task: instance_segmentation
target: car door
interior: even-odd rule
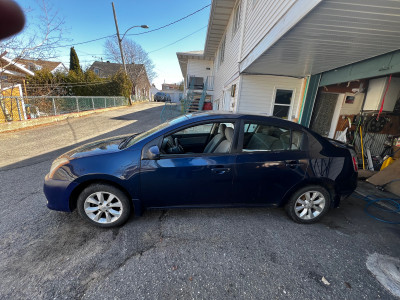
[[[300,130],[293,130],[287,127],[277,126],[272,123],[267,123],[259,121],[244,121],[241,126],[241,135],[236,164],[237,175],[234,182],[237,201],[246,205],[262,205],[277,204],[283,197],[287,191],[295,185],[302,181],[305,175],[308,163],[308,156],[305,150],[305,136]]]
[[[173,154],[161,153],[160,158],[155,160],[147,159],[142,153],[141,170],[140,168],[141,199],[145,206],[150,207],[181,206],[212,206],[219,205],[223,206],[231,202],[233,198],[233,193],[232,189],[236,155],[232,150],[236,139],[232,139],[230,150],[225,153],[191,153]],[[213,126],[219,123],[213,122],[207,122],[202,128],[209,128],[210,123]],[[174,134],[174,132],[161,137],[163,141]],[[155,140],[154,143],[161,147],[162,142]],[[195,131],[200,134],[198,127]],[[181,128],[175,132],[183,131]],[[238,133],[234,132],[234,138]],[[162,148],[160,152],[166,152]],[[233,121],[231,126],[235,127]]]

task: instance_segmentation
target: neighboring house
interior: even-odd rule
[[[179,88],[179,84],[173,83],[175,84],[171,84],[163,83],[162,86],[162,92],[163,92],[170,95],[172,103],[173,102],[178,102],[182,99],[183,95],[183,90],[182,92]]]
[[[163,83],[162,85],[162,89],[163,91],[170,90],[179,90],[179,84],[174,83],[172,84]]]
[[[0,89],[8,87],[13,85],[22,83],[23,80],[29,75],[33,76],[34,72],[25,67],[26,66],[6,57],[5,55],[0,56]]]
[[[34,76],[35,71],[45,69],[49,70],[53,74],[57,72],[66,72],[68,71],[64,64],[60,62],[47,61],[41,60],[32,60],[24,59],[12,60],[4,55],[0,57],[0,80],[3,87],[21,83],[24,78],[29,75]]]
[[[205,78],[214,75],[212,99],[215,109],[237,112],[272,115],[295,121],[309,127],[312,120],[319,120],[314,127],[318,127],[320,123],[325,123],[327,135],[334,136],[341,115],[358,114],[362,108],[367,82],[361,85],[362,80],[381,76],[380,82],[372,82],[377,96],[368,98],[366,108],[377,110],[382,100],[384,88],[388,86],[388,75],[400,76],[400,52],[395,51],[400,48],[400,22],[398,16],[400,10],[397,3],[388,0],[348,1],[324,0],[274,0],[270,1],[250,0],[231,1],[227,0],[212,0],[204,51],[186,52],[178,52],[177,55],[185,82],[185,91],[189,86],[189,78]],[[400,88],[400,81],[392,80],[392,84],[399,87],[393,90],[388,111],[393,111]],[[323,94],[328,91],[341,95],[336,97]],[[317,116],[318,112],[326,112],[322,118]]]
[[[34,72],[38,70],[43,70],[45,69],[49,71],[53,74],[60,72],[61,73],[66,73],[69,71],[68,70],[62,62],[47,61],[41,60],[20,59],[19,58],[18,63],[25,66],[25,68],[29,69],[29,70]]]
[[[149,81],[145,67],[143,64],[126,64],[127,72],[133,84],[132,91],[132,95],[141,98],[149,99],[150,95],[150,90],[151,86]],[[121,70],[124,70],[122,64],[106,62],[95,61],[89,69],[97,75],[102,78],[104,78],[112,76]]]

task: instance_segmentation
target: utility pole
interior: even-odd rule
[[[114,2],[112,2],[113,13],[114,17],[117,34],[118,41],[121,55],[121,57],[124,69],[126,76],[129,78],[127,71],[126,65],[125,64],[125,60],[124,58],[122,46],[119,31],[117,19],[114,4]],[[132,105],[131,92],[129,95],[129,104]]]

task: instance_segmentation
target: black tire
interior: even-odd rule
[[[292,194],[290,198],[285,207],[287,213],[291,219],[298,223],[309,224],[317,222],[327,213],[330,207],[331,203],[331,198],[329,193],[326,189],[321,186],[315,185],[311,185],[301,188]],[[319,203],[314,205],[314,201],[307,200],[307,192],[310,199],[316,194],[315,203]],[[324,201],[323,208],[321,203]],[[304,212],[306,215],[301,216]],[[300,201],[304,202],[304,206]]]
[[[85,188],[80,194],[77,201],[77,208],[81,217],[88,222],[99,227],[107,228],[121,226],[128,220],[132,209],[130,201],[126,194],[119,189],[111,185],[105,184],[92,184]],[[87,213],[85,210],[85,205],[87,210],[93,208],[93,212]],[[102,205],[93,203],[92,202],[104,203]],[[98,222],[96,220],[97,214],[99,214]],[[101,209],[95,209],[101,206]],[[106,201],[112,201],[109,203]]]

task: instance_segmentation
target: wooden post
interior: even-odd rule
[[[21,121],[22,120],[21,113],[20,105],[19,100],[16,96],[15,98],[16,104],[17,104],[17,108],[19,116],[19,120]],[[11,100],[12,102],[12,98],[10,98]]]

